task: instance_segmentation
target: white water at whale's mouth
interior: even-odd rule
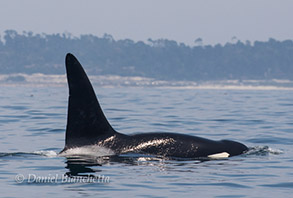
[[[73,148],[68,149],[64,151],[57,155],[60,156],[65,157],[69,156],[84,155],[88,155],[97,157],[108,156],[115,155],[115,152],[112,150],[111,149],[100,146],[95,145],[91,145],[89,146],[85,146]]]

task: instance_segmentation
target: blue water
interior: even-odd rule
[[[177,161],[156,157],[129,155],[110,157],[67,158],[56,155],[63,148],[66,122],[68,90],[66,86],[54,87],[1,86],[0,91],[0,187],[1,197],[28,197],[57,196],[84,197],[88,196],[111,197],[215,197],[292,197],[293,187],[293,90],[210,90],[188,89],[146,88],[105,88],[95,87],[99,99],[106,115],[115,129],[126,134],[148,132],[174,132],[195,135],[217,140],[222,139],[232,139],[243,143],[250,147],[250,151],[244,155],[221,160],[199,161]],[[65,182],[60,178],[65,175],[80,177],[82,176],[97,178],[103,176],[109,179],[97,182]],[[51,178],[57,176],[58,180],[51,182],[32,182],[32,175]],[[14,180],[19,175],[23,176],[25,180],[18,183]]]

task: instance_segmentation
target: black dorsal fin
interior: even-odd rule
[[[69,89],[68,115],[67,119],[66,136],[66,148],[71,147],[94,144],[98,139],[104,136],[112,135],[115,131],[111,126],[107,120],[100,106],[92,86],[84,70],[79,62],[72,54],[68,53],[66,57],[66,66],[67,78]]]

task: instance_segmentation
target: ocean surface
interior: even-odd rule
[[[57,155],[63,149],[66,123],[68,91],[67,86],[36,86],[8,85],[0,87],[0,197],[78,197],[211,197],[292,197],[293,185],[293,90],[266,89],[268,90],[256,89],[241,90],[233,89],[194,89],[139,87],[134,88],[126,87],[104,88],[95,85],[96,93],[107,118],[117,131],[127,134],[150,132],[174,132],[199,136],[216,140],[229,139],[241,142],[251,148],[247,153],[239,156],[223,159],[205,161],[193,160],[175,160],[165,159],[157,156],[127,155],[109,157],[87,156],[66,158]]]

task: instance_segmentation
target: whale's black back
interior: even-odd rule
[[[66,70],[69,89],[68,115],[67,119],[66,138],[65,147],[68,148],[72,147],[85,145],[92,144],[96,141],[98,137],[108,136],[116,132],[114,130],[110,125],[102,111],[92,86],[84,70],[78,60],[71,54],[67,54],[66,59]]]

